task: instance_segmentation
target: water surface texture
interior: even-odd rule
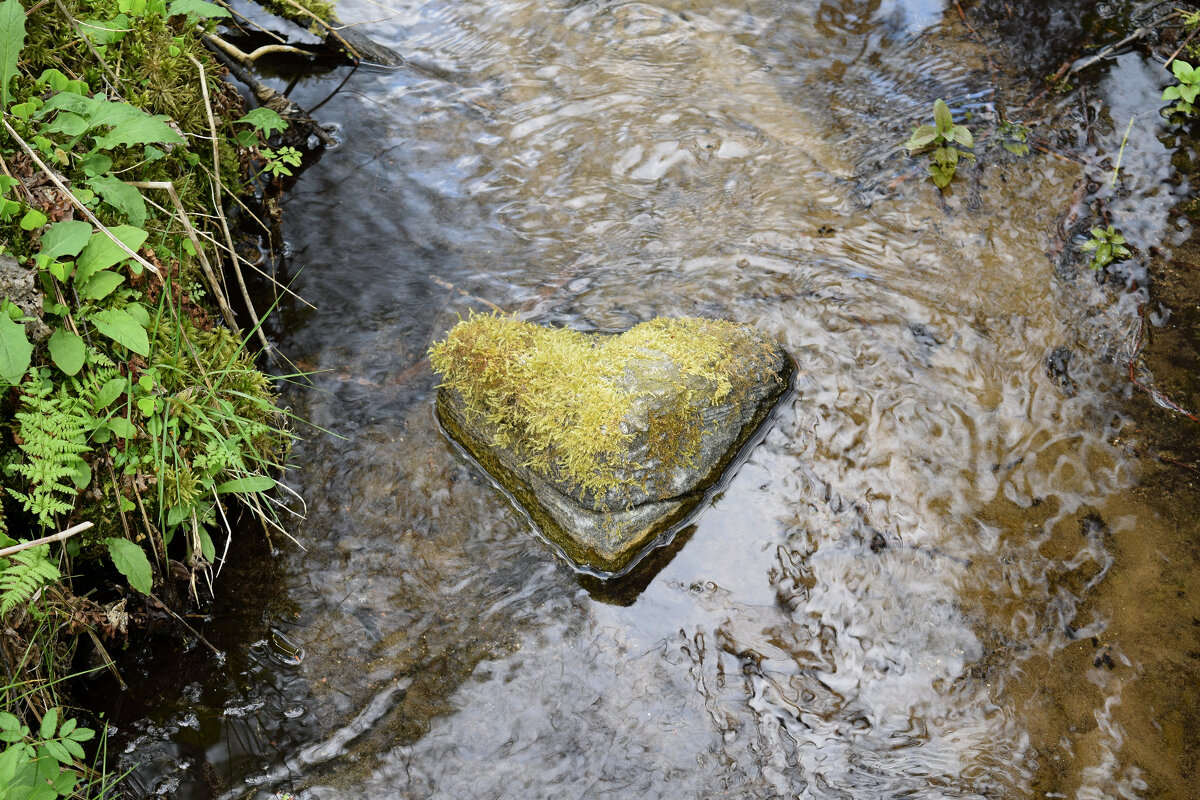
[[[383,4],[351,0],[341,10],[425,70],[360,70],[320,114],[343,122],[336,148],[301,178],[287,206],[290,273],[315,311],[293,304],[282,315],[281,349],[315,374],[316,390],[287,391],[295,412],[342,438],[315,434],[296,449],[290,483],[309,503],[295,534],[306,550],[285,543],[221,683],[191,682],[188,710],[144,723],[128,749],[143,787],[188,797],[419,798],[874,798],[1193,797],[1195,673],[1186,656],[1195,554],[1138,487],[1143,468],[1126,449],[1121,380],[1141,295],[1099,286],[1073,259],[1058,222],[1099,149],[1118,145],[1126,116],[1156,107],[1160,77],[1136,55],[1114,62],[1098,91],[1120,119],[1074,160],[1039,151],[1022,160],[991,149],[942,198],[898,146],[941,96],[980,133],[995,129],[995,100],[1006,79],[946,2],[432,0]],[[785,345],[800,365],[795,392],[734,478],[672,546],[615,587],[578,577],[532,534],[524,518],[437,430],[426,347],[469,309],[486,310],[486,301],[540,323],[613,331],[659,315],[703,315],[756,324]],[[1127,185],[1111,206],[1138,247],[1163,241],[1173,198],[1160,183],[1171,158],[1150,121],[1124,154]],[[346,76],[342,71],[302,86],[301,104],[314,105]]]

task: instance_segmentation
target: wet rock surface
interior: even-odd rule
[[[760,427],[789,384],[795,366],[784,350],[751,326],[730,326],[720,329],[725,352],[721,370],[704,375],[690,370],[672,353],[646,346],[632,349],[612,380],[620,395],[632,398],[621,416],[620,428],[628,435],[618,449],[603,456],[613,473],[607,491],[584,486],[553,459],[543,462],[532,460],[523,443],[509,438],[454,387],[442,385],[437,398],[437,414],[448,435],[459,444],[526,510],[539,531],[581,571],[605,575],[621,574],[650,548],[665,541],[719,480]],[[610,334],[591,334],[598,355],[614,337]],[[733,389],[722,392],[719,384],[727,379],[726,372],[737,377]]]

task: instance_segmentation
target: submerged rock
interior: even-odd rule
[[[783,349],[752,326],[696,318],[654,319],[620,334],[590,334],[538,326],[509,317],[475,315],[455,326],[430,352],[432,366],[444,377],[437,396],[437,414],[445,430],[527,511],[544,536],[560,548],[580,570],[605,575],[621,573],[664,534],[670,533],[699,503],[759,427],[787,387],[794,367]]]

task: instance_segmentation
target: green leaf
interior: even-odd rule
[[[965,126],[955,126],[952,131],[952,139],[967,148],[973,148],[974,142],[972,132]]]
[[[98,411],[102,410],[112,403],[115,399],[125,392],[128,384],[127,378],[119,377],[107,381],[99,390],[96,394],[93,406],[94,410]]]
[[[77,263],[78,270],[76,281],[80,282],[85,281],[95,272],[112,266],[128,258],[128,254],[102,232],[98,231],[91,235],[87,245],[79,255]],[[126,225],[120,225],[109,229],[112,234],[134,252],[143,244],[148,236],[147,232],[139,228]]]
[[[68,738],[60,739],[61,743],[74,759],[83,760],[86,756],[85,752],[81,745],[72,739]],[[59,790],[61,795],[66,796],[70,792],[63,792],[61,788]],[[65,775],[75,775],[70,771],[62,773]]]
[[[249,124],[268,137],[273,131],[282,131],[286,129],[287,124],[278,113],[269,108],[263,107],[254,108],[235,122]]]
[[[19,0],[6,0],[0,4],[0,82],[0,100],[3,108],[7,108],[12,98],[9,87],[12,79],[17,73],[18,58],[25,42],[25,11]]]
[[[81,491],[85,489],[90,485],[92,478],[92,472],[90,466],[81,458],[77,458],[74,464],[74,471],[70,476],[75,487]]]
[[[79,781],[80,777],[78,773],[70,769],[62,771],[54,780],[54,788],[57,793],[58,797],[66,798],[71,796]],[[82,748],[77,744],[69,740],[64,740],[62,743],[67,749],[81,761],[86,757],[83,755],[76,755],[75,750],[72,745],[82,753]]]
[[[147,211],[145,202],[139,190],[116,178],[109,176],[90,178],[86,183],[99,194],[106,203],[120,212],[124,213],[132,225],[140,227],[145,224]]]
[[[79,136],[88,130],[88,122],[81,116],[74,113],[67,112],[58,114],[54,120],[43,128],[44,133],[62,133],[69,137]]]
[[[73,762],[73,758],[68,750],[58,741],[52,740],[45,742],[45,747],[50,756],[61,764],[68,765]]]
[[[54,95],[38,110],[37,115],[40,119],[54,111],[64,111],[81,115],[89,119],[89,126],[91,116],[103,101],[72,93],[62,92]]]
[[[129,540],[121,538],[109,538],[105,540],[114,565],[128,580],[132,587],[143,594],[150,594],[152,587],[153,576],[151,566],[142,548]]]
[[[1182,82],[1190,83],[1194,81],[1195,76],[1193,67],[1187,62],[1177,59],[1171,65],[1172,71],[1176,78]]]
[[[198,531],[198,536],[201,547],[201,554],[208,563],[215,563],[215,547],[209,534],[202,527]]]
[[[921,125],[915,129],[909,140],[906,142],[905,146],[908,150],[913,151],[932,144],[938,137],[938,132],[932,125]]]
[[[88,154],[80,163],[79,166],[85,174],[90,177],[96,177],[107,173],[112,167],[112,159],[108,156],[102,153],[97,153]]]
[[[939,132],[947,134],[952,130],[954,126],[951,111],[945,102],[939,98],[934,102],[934,117],[936,126]]]
[[[0,712],[0,731],[19,731],[20,723],[16,716],[9,712]]]
[[[180,15],[185,15],[193,19],[203,19],[231,17],[231,13],[226,9],[203,0],[174,0],[168,8],[168,17]]]
[[[48,346],[52,361],[64,373],[72,376],[78,373],[84,362],[86,353],[86,347],[82,338],[64,326],[59,326],[49,338]]]
[[[150,351],[146,330],[131,316],[123,310],[115,309],[107,309],[91,315],[89,320],[99,332],[139,355],[148,356]]]
[[[24,324],[13,322],[6,314],[0,314],[0,379],[11,385],[19,384],[30,365],[33,348],[27,338]]]
[[[1094,262],[1102,266],[1106,265],[1112,261],[1112,246],[1106,242],[1099,245],[1096,249],[1094,257]]]
[[[41,241],[41,249],[38,254],[39,260],[44,258],[46,264],[65,256],[70,257],[77,256],[87,243],[92,232],[92,226],[87,222],[74,220],[56,222],[50,225],[43,234]]]
[[[68,736],[72,741],[83,742],[91,740],[96,734],[95,730],[88,728],[78,728],[70,733]]]
[[[21,228],[27,231],[32,231],[46,224],[47,218],[44,213],[37,209],[30,208],[22,218],[19,224]]]
[[[104,45],[120,41],[130,30],[130,20],[125,14],[121,13],[111,20],[92,19],[79,21],[79,26],[87,37],[98,45]]]
[[[58,726],[58,708],[51,708],[44,715],[39,728],[39,736],[43,739],[50,739],[54,737]]]
[[[181,144],[185,141],[178,133],[167,124],[168,117],[162,115],[152,116],[144,115],[120,122],[106,135],[96,140],[96,148],[109,149],[121,144],[128,145],[154,143]]]
[[[94,274],[79,290],[81,296],[85,299],[98,300],[107,296],[125,281],[125,276],[111,271],[103,270]]]
[[[222,483],[215,487],[215,492],[219,494],[224,493],[252,493],[268,491],[276,486],[276,482],[268,476],[250,475]]]

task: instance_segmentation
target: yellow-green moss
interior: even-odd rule
[[[748,334],[748,329],[730,322],[692,318],[659,318],[643,323],[618,336],[594,335],[533,325],[505,315],[473,315],[457,324],[429,353],[433,369],[442,375],[442,386],[462,394],[468,413],[482,417],[495,431],[495,445],[515,450],[535,472],[567,479],[586,492],[602,495],[613,489],[629,490],[638,465],[625,464],[626,449],[633,437],[628,424],[637,396],[665,388],[668,401],[648,414],[646,434],[658,471],[693,462],[701,447],[703,408],[725,401],[739,402],[766,370],[775,373],[776,347],[766,339]],[[673,368],[661,369],[668,360]]]

